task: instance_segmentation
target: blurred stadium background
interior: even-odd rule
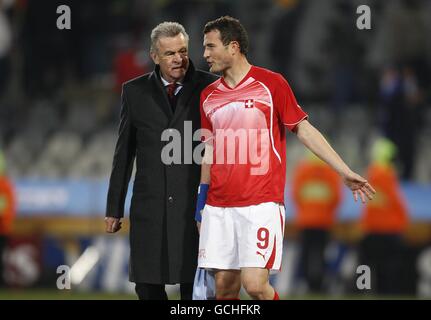
[[[148,52],[150,30],[165,19],[183,23],[191,38],[189,55],[196,65],[206,70],[202,56],[202,29],[206,21],[227,14],[239,18],[248,30],[251,44],[249,59],[252,63],[282,73],[289,81],[301,105],[310,115],[310,121],[323,132],[350,166],[362,175],[366,173],[371,145],[378,136],[387,136],[396,143],[399,153],[396,164],[409,213],[409,224],[402,236],[407,248],[403,256],[404,270],[395,281],[404,281],[403,291],[397,296],[431,298],[431,110],[430,106],[431,20],[431,1],[307,0],[106,0],[72,1],[0,0],[0,147],[6,159],[6,171],[15,186],[17,201],[17,212],[4,255],[4,282],[0,298],[99,299],[135,298],[131,284],[127,282],[128,254],[127,222],[120,235],[105,236],[103,221],[108,180],[111,167],[119,115],[120,83],[153,69]],[[362,235],[359,222],[362,206],[354,203],[346,189],[326,251],[325,289],[319,294],[319,298],[365,297],[355,286],[358,243]],[[298,231],[293,222],[294,210],[290,200],[290,183],[286,190],[287,218],[283,271],[270,279],[285,298],[312,297],[301,279],[298,263]],[[288,183],[295,164],[303,157],[304,149],[293,135],[288,135]],[[57,290],[57,267],[61,265],[73,266],[78,270],[69,290]],[[372,30],[356,29],[357,5],[369,4],[372,16]],[[57,5],[68,4],[71,9],[71,30],[56,29]],[[390,87],[400,76],[406,85],[403,89]],[[172,286],[169,293],[177,298],[177,288]],[[374,292],[365,290],[371,298],[378,297]]]

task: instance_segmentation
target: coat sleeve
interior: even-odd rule
[[[118,139],[116,144],[108,191],[106,215],[108,217],[114,217],[121,218],[124,214],[124,205],[134,161],[136,152],[136,129],[133,125],[131,118],[131,111],[127,99],[125,87],[123,86],[121,98],[121,102],[120,123],[118,133]]]

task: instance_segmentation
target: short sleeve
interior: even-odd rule
[[[203,105],[205,100],[206,100],[207,96],[204,90],[201,94],[200,99],[200,105],[201,125],[201,141],[203,142],[207,142],[212,136],[212,125],[205,112],[204,109]]]
[[[308,116],[302,109],[298,104],[294,95],[287,81],[280,75],[275,92],[274,102],[275,108],[277,111],[281,121],[290,131],[294,131],[299,123],[303,120],[307,119]]]

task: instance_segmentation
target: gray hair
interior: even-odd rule
[[[189,37],[184,28],[182,25],[176,22],[163,22],[158,25],[152,30],[151,35],[151,45],[150,52],[156,52],[157,50],[157,43],[161,37],[174,37],[181,33],[182,34],[183,34],[188,44],[189,38]]]

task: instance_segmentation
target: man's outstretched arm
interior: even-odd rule
[[[357,174],[350,169],[317,129],[307,120],[303,120],[297,125],[296,134],[299,139],[303,144],[320,158],[328,164],[337,172],[341,175],[345,184],[350,188],[353,194],[355,201],[357,201],[359,195],[364,204],[366,201],[366,196],[370,201],[376,192],[366,179]]]

